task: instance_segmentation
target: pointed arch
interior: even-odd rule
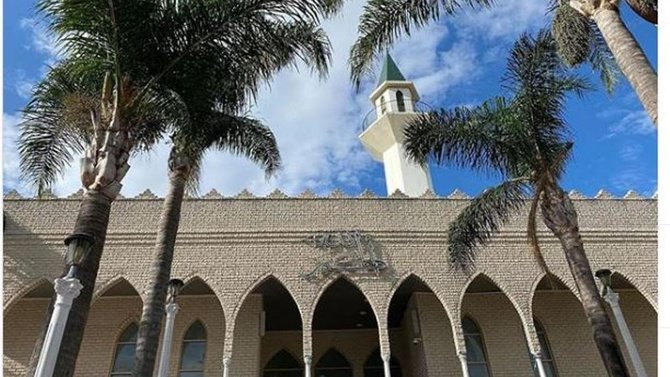
[[[318,376],[322,374],[327,376],[330,373],[336,372],[338,377],[353,377],[353,369],[352,365],[346,357],[335,348],[334,347],[327,350],[319,359],[315,365],[315,375]]]
[[[204,323],[199,319],[195,319],[186,330],[181,339],[181,348],[179,366],[179,376],[189,376],[204,375],[205,367],[206,363],[208,331]]]
[[[384,367],[383,360],[381,356],[381,352],[379,346],[370,353],[365,362],[363,367],[364,373],[364,377],[384,377]],[[389,361],[391,373],[391,377],[402,377],[402,370],[401,366],[399,362],[395,356],[391,355]]]
[[[352,279],[348,276],[344,275],[339,275],[333,277],[324,284],[321,287],[315,296],[311,306],[310,321],[313,327],[315,312],[323,296],[332,286],[338,282],[343,281],[349,284],[359,292],[370,306],[375,318],[376,324],[382,323],[379,315],[380,311],[376,306],[376,304],[362,288]]]
[[[396,281],[389,294],[387,297],[385,305],[385,311],[387,318],[390,310],[391,301],[392,301],[396,293],[401,286],[411,279],[415,279],[425,286],[429,292],[433,293],[440,302],[442,307],[446,313],[449,321],[453,320],[451,312],[443,297],[437,294],[437,290],[433,289],[432,285],[423,278],[418,274],[414,272],[408,272]]]
[[[54,292],[53,287],[53,281],[49,281],[49,279],[45,277],[39,277],[26,285],[13,295],[9,299],[4,305],[3,310],[5,314],[20,300],[24,298],[30,298],[30,294],[36,294],[36,297],[42,297],[46,298],[45,293],[50,290],[50,294],[49,298],[53,297]]]
[[[478,339],[475,335],[469,337],[465,334],[468,326],[474,330],[475,326],[469,326],[475,323],[476,327],[483,337],[489,337],[497,340],[503,338],[512,346],[519,347],[525,347],[530,342],[535,343],[535,334],[530,313],[526,305],[522,308],[515,299],[520,297],[509,294],[503,285],[496,282],[484,272],[480,272],[472,277],[462,292],[462,298],[459,304],[459,313],[463,322],[468,317],[473,322],[467,323],[461,322],[466,352],[474,347],[468,344]],[[486,359],[486,367],[481,362],[481,355],[471,355],[470,359],[475,360],[481,364],[471,367],[483,373],[487,371],[490,375],[492,369],[501,374],[509,373],[514,374],[515,370],[510,365],[521,365],[528,362],[528,357],[522,353],[509,354],[507,365],[497,358]],[[495,313],[490,310],[491,305],[496,307]],[[526,297],[522,297],[525,305]],[[501,326],[502,322],[506,326]]]
[[[136,287],[129,282],[124,276],[118,275],[113,278],[105,282],[95,289],[93,295],[91,302],[92,307],[100,297],[109,295],[116,296],[136,296],[143,299]]]
[[[525,324],[526,314],[525,316],[524,311],[516,300],[515,300],[513,295],[509,294],[507,288],[497,282],[484,272],[478,272],[471,277],[466,283],[461,293],[459,301],[459,313],[462,315],[461,311],[463,306],[463,303],[466,293],[476,293],[499,292],[503,294],[513,307],[517,313],[523,324]]]
[[[285,349],[281,349],[273,355],[271,359],[266,363],[263,369],[263,376],[269,376],[280,375],[283,377],[301,377],[303,373],[303,367],[302,365],[295,356]]]
[[[634,277],[619,270],[613,270],[612,277],[612,286],[615,291],[619,289],[632,289],[638,292],[657,313],[658,311],[658,306],[652,295],[645,290],[641,290],[639,287],[640,285],[636,282]]]
[[[549,337],[544,326],[538,317],[534,316],[533,319],[534,326],[536,331],[538,340],[540,344],[541,358],[546,373],[551,377],[558,375],[551,346],[549,341]],[[532,360],[531,363],[535,372],[536,376],[539,376],[537,369]]]
[[[324,285],[316,296],[312,308],[311,322],[313,331],[315,328],[315,319],[317,316],[317,311],[323,303],[324,297],[328,297],[329,293],[334,290],[352,289],[351,292],[355,295],[359,294],[359,298],[354,298],[362,307],[357,309],[352,307],[345,307],[351,311],[366,311],[370,310],[373,314],[374,324],[368,319],[366,322],[368,327],[379,328],[380,320],[379,314],[373,302],[358,285],[353,280],[346,276],[341,275],[332,279],[326,284]],[[363,308],[363,306],[367,306],[367,308]],[[361,301],[357,299],[362,299],[362,304]]]
[[[304,311],[299,302],[296,298],[292,291],[288,288],[284,281],[272,272],[268,272],[263,274],[247,287],[243,293],[236,302],[235,307],[233,311],[232,317],[233,321],[235,321],[240,310],[249,295],[260,286],[270,279],[272,279],[281,285],[288,293],[291,299],[297,307],[300,314],[301,320],[303,322],[304,315],[303,314]]]
[[[137,321],[133,321],[126,324],[122,331],[116,338],[116,345],[111,365],[110,374],[111,377],[132,376],[132,371],[134,364],[134,359],[139,327]]]
[[[485,338],[480,326],[471,315],[466,314],[462,319],[463,334],[466,344],[466,353],[468,369],[471,375],[486,377],[491,375],[490,371],[489,360],[486,348]]]

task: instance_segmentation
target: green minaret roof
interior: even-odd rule
[[[378,82],[378,86],[382,84],[383,82],[388,81],[407,81],[389,54],[387,54],[383,64],[382,70]]]

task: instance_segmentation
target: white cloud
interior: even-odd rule
[[[627,168],[615,174],[610,180],[611,183],[614,188],[622,191],[626,191],[633,187],[656,187],[657,184],[655,179],[651,179],[646,175],[642,173],[639,169],[633,168]],[[644,195],[647,195],[649,191],[645,191]]]
[[[632,162],[637,161],[640,156],[643,152],[643,147],[639,144],[634,144],[630,143],[632,144],[627,144],[623,146],[619,149],[619,155],[621,156],[622,160],[628,162]]]
[[[35,18],[24,18],[20,20],[20,26],[21,28],[30,32],[31,44],[27,47],[39,53],[47,55],[47,64],[51,65],[61,57],[60,49],[53,35],[48,30],[44,23]]]
[[[20,114],[11,114],[3,113],[3,117],[2,121],[3,125],[2,161],[3,165],[3,187],[16,190],[23,195],[31,195],[32,193],[29,187],[20,180],[19,165],[19,156],[16,144],[19,134],[18,125],[21,120]]]
[[[615,135],[628,134],[647,135],[655,133],[657,130],[651,121],[648,115],[644,110],[632,111],[625,109],[611,110],[612,116],[607,116],[613,121],[608,130],[609,132],[606,138],[614,137]]]
[[[24,99],[28,99],[31,95],[36,82],[27,78],[24,70],[19,69],[15,72],[13,80],[14,80],[14,87],[16,91],[17,95]]]
[[[376,77],[368,79],[358,94],[353,92],[349,79],[348,59],[349,47],[355,42],[358,20],[364,0],[347,1],[343,12],[324,25],[333,46],[333,62],[328,80],[321,81],[302,66],[299,72],[285,70],[276,75],[270,89],[262,90],[253,113],[271,127],[277,138],[284,162],[283,168],[276,177],[267,182],[261,169],[244,159],[219,152],[211,152],[206,155],[203,166],[201,192],[208,192],[212,187],[227,195],[235,194],[246,188],[260,196],[266,194],[277,187],[290,194],[296,194],[308,188],[322,194],[337,187],[352,191],[362,191],[362,180],[372,177],[372,169],[376,164],[361,146],[358,137],[364,116],[372,109],[367,97],[376,81]],[[470,83],[485,71],[487,60],[504,58],[506,52],[492,53],[513,41],[519,33],[542,22],[546,3],[535,0],[511,0],[483,13],[460,15],[413,32],[410,39],[405,38],[392,49],[392,54],[406,78],[414,81],[424,101],[436,104],[448,99],[450,103],[465,103],[473,99],[461,97],[455,88]],[[124,182],[123,196],[134,196],[148,187],[162,196],[167,186],[166,164],[169,147],[163,144],[150,154],[133,158],[130,163],[132,167]],[[32,48],[56,58],[58,51],[41,29],[31,19],[21,23],[33,36]],[[55,193],[65,196],[79,188],[78,166],[73,166],[55,186]]]

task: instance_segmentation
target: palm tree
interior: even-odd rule
[[[516,42],[508,59],[503,85],[509,94],[507,98],[497,97],[473,108],[459,107],[427,113],[416,118],[409,123],[405,132],[405,147],[409,157],[422,164],[431,159],[441,165],[452,165],[500,174],[504,179],[501,184],[485,191],[469,203],[451,224],[448,231],[448,252],[450,262],[455,268],[468,271],[473,268],[479,246],[486,243],[514,213],[526,207],[529,196],[528,238],[533,252],[542,268],[546,270],[536,235],[536,216],[539,207],[543,221],[559,240],[578,289],[586,316],[591,326],[595,342],[610,376],[628,376],[627,371],[611,324],[600,297],[579,231],[577,213],[570,198],[559,184],[573,146],[562,113],[567,95],[571,93],[581,96],[589,85],[582,78],[568,72],[562,65],[549,31],[542,31],[534,38],[525,34]]]
[[[639,99],[655,125],[657,125],[657,75],[640,46],[621,19],[618,0],[580,0],[576,1],[558,0],[552,0],[553,6],[556,10],[552,29],[560,53],[570,65],[582,64],[587,59],[581,52],[589,49],[589,44],[605,42],[614,57],[616,63],[635,91]],[[641,17],[649,20],[653,19],[656,7],[651,0],[632,0],[628,2],[636,13]]]
[[[199,66],[199,74],[194,73],[188,85],[175,84],[176,90],[185,100],[190,116],[189,122],[177,125],[171,136],[173,144],[168,162],[169,174],[169,184],[158,231],[151,275],[152,279],[144,304],[137,342],[134,375],[143,376],[152,375],[156,357],[161,322],[163,317],[167,286],[169,281],[183,198],[186,190],[196,192],[202,157],[207,150],[213,148],[243,155],[262,166],[269,177],[280,165],[279,151],[272,132],[258,120],[238,115],[245,105],[248,96],[254,97],[259,85],[269,80],[272,73],[288,65],[294,60],[299,58],[321,74],[325,75],[330,54],[326,40],[319,41],[320,34],[312,26],[299,22],[265,29],[255,37],[268,48],[248,48],[255,43],[243,44],[225,59],[219,67]],[[208,86],[212,75],[222,75],[229,79],[230,85],[218,91],[201,89]]]
[[[636,41],[621,20],[618,8],[619,0],[548,0],[549,10],[554,11],[553,30],[557,40],[560,54],[571,66],[587,62],[600,73],[600,78],[608,92],[612,92],[621,70],[634,89],[653,122],[657,124],[657,75]],[[361,79],[371,71],[372,63],[403,34],[409,35],[412,27],[422,27],[433,21],[438,20],[442,14],[453,16],[465,5],[477,11],[494,5],[495,0],[470,0],[464,1],[454,0],[436,1],[418,0],[368,0],[361,17],[358,29],[358,39],[352,47],[350,54],[351,78],[357,88],[360,84]],[[634,10],[639,9],[642,18],[652,17],[650,6],[655,10],[655,0],[629,0]]]
[[[193,74],[200,74],[204,67],[209,67],[208,85],[201,88],[201,92],[215,98],[215,92],[231,85],[231,78],[224,75],[228,70],[215,68],[231,64],[241,66],[252,53],[265,52],[269,60],[258,66],[272,68],[252,72],[256,77],[267,78],[279,67],[294,62],[294,51],[303,51],[302,56],[321,56],[321,60],[315,59],[317,67],[325,67],[328,45],[323,31],[315,26],[321,17],[334,9],[338,2],[323,0],[204,0],[182,1],[148,0],[39,0],[38,6],[58,40],[69,63],[59,65],[60,76],[76,84],[78,76],[86,78],[86,95],[80,100],[77,86],[59,87],[56,74],[47,75],[27,108],[20,142],[23,175],[41,191],[51,185],[76,154],[83,153],[81,179],[85,192],[73,231],[92,235],[95,240],[93,251],[80,270],[79,278],[84,287],[79,297],[74,301],[67,324],[56,367],[57,376],[72,376],[85,325],[105,239],[111,205],[121,188],[121,183],[129,168],[128,159],[132,154],[149,149],[171,125],[184,123],[189,117],[182,98],[176,94],[177,84],[188,87]],[[42,332],[33,351],[28,374],[34,371],[53,306],[53,298]],[[275,35],[263,32],[275,29]]]

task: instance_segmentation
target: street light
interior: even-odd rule
[[[168,377],[169,361],[175,317],[179,309],[179,306],[176,301],[178,295],[184,285],[183,281],[179,279],[171,279],[168,284],[167,292],[168,296],[166,301],[167,303],[165,307],[166,311],[166,320],[160,359],[158,373],[158,377]]]
[[[64,240],[67,250],[65,257],[65,262],[69,269],[68,273],[65,277],[54,280],[54,287],[57,297],[40,355],[36,369],[35,377],[52,377],[68,316],[74,299],[78,297],[83,287],[76,276],[79,267],[85,260],[90,253],[95,241],[94,237],[88,234],[82,233],[74,233]]]
[[[612,271],[608,269],[601,269],[595,272],[595,276],[600,279],[600,280],[603,285],[603,297],[610,306],[615,317],[616,322],[622,336],[632,362],[635,372],[638,377],[647,377],[647,374],[642,363],[640,356],[622,312],[619,303],[619,294],[613,291],[612,286]]]

